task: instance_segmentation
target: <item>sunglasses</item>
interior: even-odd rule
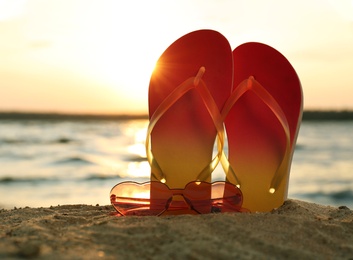
[[[119,214],[126,216],[134,215],[141,216],[158,216],[168,211],[174,211],[174,214],[178,214],[178,212],[191,211],[201,214],[221,212],[236,212],[245,211],[242,207],[243,197],[240,189],[236,186],[228,182],[220,181],[212,183],[198,181],[194,181],[187,184],[184,189],[170,189],[166,184],[157,181],[153,181],[142,183],[132,182],[128,181],[117,184],[111,189],[110,196],[111,203]]]

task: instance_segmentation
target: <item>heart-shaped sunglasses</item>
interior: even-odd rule
[[[110,196],[111,203],[120,214],[127,216],[131,215],[146,216],[158,216],[162,214],[166,211],[181,210],[190,210],[200,214],[219,212],[234,212],[247,211],[242,208],[243,197],[240,189],[236,186],[230,183],[222,181],[211,183],[198,181],[194,181],[187,184],[184,189],[171,189],[164,183],[156,181],[141,183],[127,181],[117,184],[111,189]]]

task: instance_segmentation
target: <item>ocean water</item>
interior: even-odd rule
[[[144,142],[148,123],[147,119],[104,120],[30,120],[7,119],[0,121],[0,208],[29,207],[48,207],[52,205],[75,204],[105,205],[109,204],[109,191],[116,183],[126,180],[132,180],[140,182],[148,181],[150,172],[148,163],[145,158]],[[289,191],[289,198],[299,199],[326,205],[338,206],[345,205],[353,209],[353,121],[304,121],[301,127],[292,164]],[[220,166],[214,173],[214,179],[223,179],[223,174]]]

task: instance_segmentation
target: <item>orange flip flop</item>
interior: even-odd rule
[[[150,121],[146,146],[147,157],[151,167],[151,180],[164,182],[171,188],[184,188],[187,183],[198,180],[210,182],[212,173],[218,162],[220,156],[213,156],[213,151],[216,135],[219,139],[218,153],[223,149],[223,123],[220,117],[220,111],[231,93],[233,72],[232,65],[233,61],[231,48],[226,38],[216,31],[210,30],[198,30],[185,35],[177,40],[166,49],[159,59],[150,80],[149,91],[149,113]]]
[[[222,163],[227,175],[227,180],[240,186],[243,196],[243,207],[253,212],[258,211],[266,212],[281,206],[287,197],[290,167],[302,115],[302,91],[299,79],[294,69],[285,57],[275,49],[264,44],[252,42],[238,46],[233,52],[234,68],[234,80],[232,94],[222,110],[222,117],[224,121],[228,140],[228,161],[223,156]]]

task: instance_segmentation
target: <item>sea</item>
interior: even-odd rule
[[[9,209],[25,207],[46,207],[69,204],[109,205],[109,191],[117,183],[128,180],[143,182],[149,180],[150,168],[145,156],[145,142],[148,119],[142,116],[138,117],[122,116],[114,117],[39,115],[28,115],[8,114],[0,118],[0,208]],[[353,120],[316,119],[303,120],[300,130],[292,163],[288,197],[292,199],[297,199],[335,207],[346,206],[353,209]],[[224,180],[224,175],[220,166],[213,173],[213,180]]]

